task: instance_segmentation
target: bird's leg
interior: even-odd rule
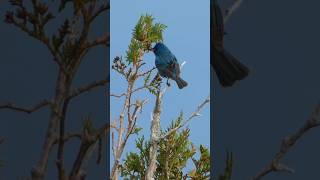
[[[168,87],[170,87],[169,78],[167,78],[167,82],[166,83]]]

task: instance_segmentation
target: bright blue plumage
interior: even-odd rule
[[[159,73],[162,77],[169,78],[175,80],[177,84],[180,89],[186,86],[187,86],[187,82],[180,78],[180,68],[179,63],[178,63],[176,58],[166,46],[162,43],[158,43],[154,46],[153,51],[156,57],[155,60],[155,64],[157,68]]]

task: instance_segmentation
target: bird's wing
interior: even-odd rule
[[[168,64],[164,61],[163,60],[161,57],[157,56],[156,55],[155,64],[157,68],[160,68],[168,66],[166,65]]]
[[[172,70],[169,68],[170,66],[166,68],[165,67],[162,71],[164,75],[165,73],[165,77],[168,77],[172,79],[176,79],[176,77]]]
[[[171,59],[175,62],[178,62],[175,56],[173,54],[173,59]]]
[[[175,56],[172,57],[174,57],[173,60],[173,66],[175,67],[172,68],[172,72],[176,72],[175,73],[178,77],[180,74],[180,67],[178,62]]]
[[[180,66],[178,62],[175,63],[175,69],[177,77],[178,76],[180,76]]]
[[[166,69],[168,70],[166,71],[170,71],[173,75],[178,76],[180,75],[180,68],[178,63],[177,62],[173,62],[169,64]]]

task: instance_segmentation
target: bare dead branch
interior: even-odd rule
[[[114,133],[112,131],[112,144],[113,154],[115,158],[115,162],[112,168],[111,179],[117,179],[118,170],[121,156],[123,152],[125,146],[127,142],[135,127],[136,122],[137,118],[137,112],[141,112],[141,110],[143,106],[147,101],[148,100],[145,100],[141,102],[137,102],[135,106],[135,108],[132,114],[129,112],[131,95],[132,93],[133,83],[129,82],[129,83],[126,95],[126,99],[119,118],[119,126],[120,127],[116,128],[118,133],[117,145],[115,145]],[[127,109],[128,115],[128,124],[126,129],[126,133],[125,134],[124,123],[124,114]]]
[[[95,135],[96,140],[99,138],[103,137],[105,134],[106,136],[106,134],[110,129],[111,125],[110,127],[110,124],[107,123],[105,124],[99,129]]]
[[[127,141],[129,138],[129,137],[133,132],[133,131],[135,128],[136,123],[138,115],[136,114],[139,112],[141,112],[142,108],[148,101],[148,99],[144,99],[146,100],[140,101],[142,102],[138,101],[135,104],[135,108],[130,118],[130,120],[127,127],[127,131],[124,141],[124,145],[125,145]]]
[[[225,11],[224,18],[224,24],[226,24],[226,23],[234,12],[239,8],[243,0],[234,0],[233,4]]]
[[[56,164],[58,169],[59,179],[63,179],[67,178],[65,176],[64,161],[64,149],[65,139],[64,141],[65,135],[65,127],[66,115],[68,108],[70,100],[71,99],[66,99],[63,104],[62,110],[62,114],[60,120],[59,136],[59,140],[58,147]]]
[[[292,173],[295,171],[294,170],[279,162],[284,158],[284,157],[289,150],[293,148],[297,141],[302,138],[305,134],[313,128],[320,126],[320,103],[319,103],[311,115],[311,116],[299,130],[290,136],[287,137],[283,139],[280,149],[276,154],[273,160],[262,170],[255,176],[251,179],[254,180],[258,180],[272,172],[285,172]]]
[[[87,48],[91,48],[99,45],[103,45],[109,47],[110,45],[110,34],[104,34],[103,36],[98,38],[92,42],[88,43],[88,44]]]
[[[82,7],[81,10],[82,18],[83,22],[83,26],[79,39],[79,44],[86,44],[88,36],[89,30],[91,26],[92,21],[98,16],[92,16],[89,14],[88,13],[86,9],[84,8],[86,7]],[[83,51],[85,49],[84,47]]]
[[[87,133],[84,133],[82,137],[82,141],[80,147],[77,157],[73,165],[70,175],[70,179],[77,179],[78,176],[79,178],[79,172],[80,172],[83,161],[89,149],[94,143],[94,138]]]
[[[8,109],[17,111],[24,112],[29,114],[41,109],[42,108],[51,104],[51,101],[45,99],[45,100],[42,101],[29,108],[20,107],[12,103],[7,103],[0,105],[0,109]]]
[[[116,161],[114,165],[113,166],[112,170],[111,177],[113,177],[117,176],[118,164],[119,160],[121,156],[121,147],[123,138],[122,138],[124,131],[124,114],[130,103],[130,100],[129,100],[131,96],[129,94],[131,93],[133,85],[134,84],[130,83],[128,85],[125,102],[122,108],[122,110],[119,117],[119,127],[118,140],[116,148],[116,154],[115,159]]]
[[[73,91],[68,98],[71,99],[78,96],[95,88],[102,86],[104,86],[109,82],[108,79],[102,79],[104,80],[96,81],[95,81],[85,86],[79,88]]]
[[[119,95],[115,94],[110,94],[111,97],[115,97],[118,98],[122,97],[126,95],[126,93],[123,93]]]
[[[148,101],[146,100],[141,102],[137,101],[134,105],[135,105],[135,109],[131,113],[131,106],[132,108],[131,99],[133,93],[144,88],[145,88],[145,86],[140,88],[134,89],[133,89],[135,81],[136,81],[139,76],[138,75],[139,69],[143,64],[144,63],[139,64],[139,63],[135,64],[134,64],[133,68],[130,68],[130,73],[132,74],[129,79],[123,71],[119,71],[119,69],[114,69],[116,70],[121,74],[125,76],[128,83],[126,93],[121,93],[123,94],[117,95],[111,94],[111,96],[117,97],[119,98],[123,96],[125,96],[125,100],[121,111],[119,116],[119,120],[118,127],[114,128],[116,129],[118,134],[117,141],[116,143],[115,140],[113,131],[112,133],[112,149],[115,160],[115,161],[112,168],[111,175],[111,179],[116,180],[118,175],[119,165],[121,156],[128,139],[134,130],[137,118],[137,112],[141,112],[142,106]],[[126,129],[125,128],[124,119],[125,121],[125,113],[128,121]]]
[[[109,1],[100,6],[100,8],[91,16],[90,21],[92,21],[98,16],[102,13],[110,9],[110,4],[109,0],[107,0]]]
[[[146,174],[145,180],[155,179],[154,178],[154,173],[157,167],[156,159],[157,155],[159,138],[160,128],[160,121],[161,107],[163,94],[165,93],[166,89],[166,88],[162,91],[159,90],[157,95],[155,105],[152,116],[151,126],[150,130],[151,130],[150,140],[151,144],[149,154],[149,162]]]
[[[81,134],[77,133],[66,133],[64,137],[64,142],[67,142],[73,139],[77,139],[81,140]],[[59,142],[59,138],[58,137],[54,143],[55,144],[57,144]]]
[[[96,133],[91,134],[85,130],[83,134],[82,135],[82,140],[78,154],[76,159],[73,165],[70,175],[70,179],[76,179],[82,175],[81,171],[81,167],[82,167],[86,156],[92,146],[100,139],[104,136],[105,136],[107,131],[109,131],[110,127],[111,126],[107,123],[106,122],[101,128],[96,131]]]
[[[145,72],[139,74],[136,76],[144,76],[149,73],[151,73],[154,69],[155,71],[156,67],[153,67],[153,68]]]
[[[111,135],[112,139],[112,145],[111,143],[112,148],[112,152],[114,157],[116,157],[116,149],[115,145],[116,147],[115,140],[114,132],[113,131]]]
[[[47,134],[45,142],[43,146],[42,153],[41,151],[40,159],[36,165],[32,168],[31,173],[32,180],[42,180],[44,176],[46,170],[49,157],[51,151],[54,144],[54,140],[58,138],[54,135],[56,134]]]
[[[162,139],[163,139],[167,137],[174,132],[188,124],[192,119],[198,116],[200,116],[200,112],[205,105],[210,102],[210,96],[206,98],[197,108],[188,118],[189,119],[187,119],[178,126],[174,128],[169,131],[164,135],[159,138]]]
[[[134,93],[141,90],[148,88],[149,87],[153,87],[150,85],[143,85],[143,86],[136,88],[132,90],[132,93]],[[120,98],[126,95],[126,93],[121,93],[123,94],[110,94],[111,97]]]
[[[38,28],[34,28],[34,30],[29,29],[23,22],[18,22],[14,17],[12,20],[13,25],[14,25],[26,33],[30,36],[40,41],[48,48],[50,52],[53,57],[53,59],[64,72],[65,72],[65,69],[62,63],[62,59],[60,55],[60,52],[56,52],[54,49],[54,47],[50,44],[50,40],[49,39],[44,33],[43,29]]]
[[[68,97],[66,97],[69,91],[70,86],[70,82],[66,76],[67,75],[60,70],[58,74],[58,78],[57,78],[55,91],[56,93],[51,105],[51,113],[49,122],[41,151],[40,157],[36,165],[32,168],[31,172],[31,176],[33,180],[42,180],[44,177],[46,172],[50,154],[53,147],[57,138],[59,138],[57,133],[59,122],[61,118],[62,114],[62,107],[64,100]]]
[[[114,121],[110,123],[110,128],[112,128],[116,130],[116,131],[120,131],[119,130],[117,126],[115,121]]]
[[[49,123],[46,132],[45,138],[40,157],[35,167],[31,171],[31,176],[33,180],[40,180],[44,179],[48,164],[50,154],[54,145],[59,143],[58,158],[58,164],[62,162],[63,158],[63,144],[70,139],[78,136],[75,135],[69,136],[69,134],[65,135],[65,130],[64,123],[69,100],[81,94],[89,91],[99,86],[102,86],[107,83],[109,79],[95,82],[86,86],[70,92],[70,88],[78,68],[84,56],[91,47],[87,47],[89,41],[88,36],[92,21],[100,14],[110,7],[109,3],[105,3],[96,11],[94,11],[96,4],[92,3],[92,11],[86,8],[86,6],[80,5],[80,13],[74,15],[74,17],[83,17],[82,21],[78,20],[83,26],[79,30],[79,34],[77,34],[73,40],[77,43],[74,44],[75,49],[70,56],[71,62],[72,63],[66,64],[62,61],[65,54],[62,55],[59,48],[55,47],[55,43],[51,41],[51,37],[48,37],[45,32],[45,24],[55,17],[49,12],[47,12],[48,8],[45,4],[37,0],[33,0],[31,6],[33,8],[33,12],[22,12],[23,18],[21,15],[14,16],[14,12],[9,12],[6,21],[11,24],[12,24],[30,36],[38,40],[47,47],[53,56],[53,60],[59,65],[59,71],[55,89],[55,96],[52,102],[46,101],[38,104],[30,108],[22,108],[10,103],[5,104],[0,107],[0,109],[10,109],[27,113],[31,113],[47,105],[51,104],[51,113]],[[92,47],[103,43],[108,44],[110,39],[107,35],[92,42]],[[57,129],[60,121],[60,137]],[[10,4],[19,4],[19,1],[14,1]],[[21,5],[22,10],[26,9]]]
[[[96,163],[99,164],[101,163],[102,157],[102,138],[99,138],[98,143],[98,155]]]

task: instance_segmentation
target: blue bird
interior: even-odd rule
[[[157,43],[152,49],[155,55],[155,62],[156,68],[157,68],[160,75],[161,76],[165,78],[169,78],[174,80],[177,84],[179,88],[180,89],[181,89],[187,86],[189,84],[181,78],[180,77],[180,68],[179,63],[178,63],[176,58],[166,46],[162,43]]]

